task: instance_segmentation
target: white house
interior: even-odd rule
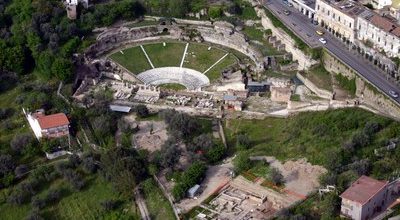
[[[49,115],[45,115],[42,111],[38,111],[34,113],[27,113],[24,108],[23,111],[37,139],[46,138],[55,138],[69,135],[69,126],[70,122],[64,113],[60,113]]]

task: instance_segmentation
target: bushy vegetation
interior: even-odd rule
[[[21,75],[26,75],[34,70],[41,79],[49,80],[55,78],[61,80],[66,80],[71,79],[74,69],[71,59],[74,52],[76,52],[80,45],[84,43],[81,39],[89,34],[95,27],[110,25],[120,19],[132,19],[143,15],[146,9],[137,1],[130,1],[126,0],[104,4],[96,4],[95,7],[81,11],[80,19],[74,20],[70,20],[67,18],[64,6],[57,0],[41,0],[33,2],[29,0],[22,0],[20,1],[4,1],[0,2],[0,16],[1,20],[0,25],[1,32],[0,49],[0,71],[6,71],[15,72]]]
[[[178,182],[175,185],[172,191],[172,193],[175,199],[179,201],[181,199],[186,195],[188,189],[192,187],[196,184],[200,183],[200,182],[204,176],[206,171],[206,167],[203,163],[199,162],[194,162],[182,175]]]

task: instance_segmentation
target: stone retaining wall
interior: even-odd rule
[[[304,76],[299,72],[297,72],[296,75],[297,78],[304,83],[304,85],[317,95],[320,97],[327,99],[332,99],[333,95],[333,92],[319,88],[312,82]]]
[[[283,30],[274,26],[271,21],[267,16],[263,8],[260,8],[256,7],[255,9],[257,13],[257,15],[261,18],[261,22],[264,28],[266,29],[270,29],[272,32],[272,36],[278,38],[276,39],[280,41],[281,45],[284,45],[284,49],[288,52],[292,54],[292,56],[293,60],[297,61],[299,64],[298,68],[300,69],[304,69],[305,70],[318,63],[318,61],[313,59],[295,46],[296,45],[293,39]]]
[[[400,119],[400,109],[399,105],[394,102],[387,97],[379,91],[372,85],[360,78],[356,72],[352,69],[348,67],[334,57],[328,53],[324,52],[323,58],[323,62],[325,69],[331,73],[336,74],[340,73],[350,79],[356,78],[356,96],[360,98],[361,102],[374,108],[378,110],[382,113],[386,115],[390,116],[396,119]]]

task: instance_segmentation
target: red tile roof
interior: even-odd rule
[[[44,129],[52,128],[57,127],[63,126],[65,125],[69,125],[69,121],[65,114],[63,113],[56,113],[58,114],[46,115],[38,115],[37,119],[41,128]]]
[[[395,25],[389,20],[383,17],[378,15],[374,15],[371,19],[370,22],[377,27],[381,28],[382,29],[387,32],[388,32],[394,29],[395,27]]]
[[[381,181],[371,178],[367,176],[362,176],[352,184],[346,191],[342,193],[340,197],[363,204],[364,204],[370,200],[373,196],[385,187],[388,183],[388,181]]]

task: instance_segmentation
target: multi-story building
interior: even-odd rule
[[[32,114],[24,111],[27,119],[37,139],[46,138],[56,138],[65,136],[69,135],[69,126],[70,122],[64,113],[60,113],[49,115],[45,115],[42,111],[38,111]]]
[[[304,14],[305,15],[309,17],[310,19],[314,20],[315,10],[315,0],[288,0],[289,3],[292,3],[293,7],[294,7]]]
[[[77,8],[78,4],[82,4],[84,8],[88,8],[89,6],[89,0],[65,0],[65,2],[64,3],[67,11],[67,15],[69,19],[73,20],[77,18]]]
[[[371,3],[372,4],[374,8],[379,9],[381,9],[392,4],[392,0],[372,0]]]
[[[355,38],[355,34],[357,26],[357,17],[367,9],[364,6],[353,1],[345,1],[323,0],[316,0],[316,18],[321,25],[334,34],[338,37],[344,40],[349,42],[354,43]]]
[[[389,185],[388,181],[380,181],[366,176],[362,176],[357,180],[343,193],[339,196],[342,198],[341,209],[341,214],[349,218],[357,220],[362,220],[371,219],[378,214],[386,209],[387,203],[387,199],[389,194],[388,185]]]
[[[393,4],[389,7],[390,13],[390,15],[397,20],[397,23],[400,23],[400,0],[395,0],[391,3]]]
[[[374,48],[378,51],[383,52],[390,57],[396,57],[400,55],[400,27],[395,20],[387,17],[381,16],[371,11],[367,11],[358,17],[357,36],[358,40],[362,41],[366,46]]]

